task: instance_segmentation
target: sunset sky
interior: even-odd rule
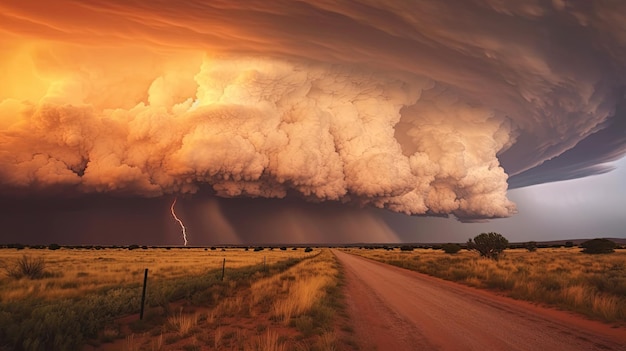
[[[0,243],[131,244],[182,245],[181,230],[169,211],[175,198],[178,217],[187,225],[190,245],[265,243],[388,242],[462,242],[484,231],[497,231],[514,241],[626,236],[626,55],[626,3],[619,1],[519,1],[495,0],[443,1],[146,1],[8,1],[0,3],[0,186]]]

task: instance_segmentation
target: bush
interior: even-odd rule
[[[537,243],[533,241],[531,241],[524,244],[524,248],[526,248],[529,252],[533,252],[537,250]]]
[[[442,245],[442,248],[445,253],[450,254],[455,254],[459,252],[462,248],[459,244],[452,243],[449,243]]]
[[[53,243],[48,246],[49,251],[50,250],[56,250],[60,249],[60,245],[56,244],[57,243]]]
[[[44,269],[45,267],[45,260],[41,257],[35,258],[25,255],[18,259],[15,265],[9,267],[5,267],[5,270],[8,276],[15,279],[21,279],[22,277],[26,277],[29,279],[39,279],[44,277],[45,273]]]
[[[606,239],[594,239],[583,242],[579,247],[583,248],[582,252],[589,254],[602,254],[613,253],[616,246],[616,243],[610,240]]]
[[[310,247],[306,247],[304,251],[305,252],[311,252],[314,250]]]
[[[15,248],[17,250],[23,250],[25,247],[26,246],[20,243],[12,243],[14,244],[9,244],[8,243],[7,248]]]
[[[400,250],[403,251],[413,251],[415,247],[407,245],[404,245],[400,247]]]
[[[485,257],[492,259],[497,260],[504,249],[506,249],[508,245],[508,241],[505,237],[498,233],[491,232],[489,233],[482,233],[477,236],[473,239],[469,239],[467,246],[468,250],[473,250],[479,252],[480,256]]]

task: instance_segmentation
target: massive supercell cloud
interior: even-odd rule
[[[605,172],[601,164],[622,157],[626,151],[623,86],[626,81],[626,4],[620,1],[396,1],[392,2],[282,1],[145,2],[68,0],[51,3],[12,1],[0,3],[3,84],[0,88],[0,187],[4,193],[105,193],[150,196],[207,192],[224,197],[301,197],[311,201],[329,200],[375,206],[409,214],[449,215],[464,219],[503,217],[516,213],[515,205],[506,198],[508,179],[514,187]]]

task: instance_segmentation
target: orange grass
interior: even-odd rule
[[[324,288],[335,282],[338,271],[334,264],[334,258],[329,250],[324,250],[317,257],[301,262],[282,273],[266,279],[253,283],[251,287],[252,303],[257,304],[262,303],[271,304],[271,313],[276,319],[288,324],[291,318],[302,314],[310,310],[314,303],[325,294]]]
[[[474,253],[463,250],[457,254],[449,255],[440,250],[418,249],[411,251],[362,250],[350,249],[348,252],[453,281],[476,287],[502,291],[515,298],[536,302],[544,303],[583,314],[607,322],[626,322],[626,250],[617,250],[614,254],[600,255],[590,255],[581,253],[579,248],[562,248],[558,249],[539,249],[535,252],[519,249],[505,250],[504,255],[497,261],[481,258]]]
[[[204,251],[204,249],[173,249],[169,250],[157,248],[144,250],[110,249],[99,250],[71,249],[50,250],[30,249],[0,249],[0,301],[14,301],[29,297],[37,297],[49,299],[68,297],[74,297],[103,288],[131,284],[142,284],[144,268],[149,268],[149,278],[151,282],[185,276],[199,275],[222,267],[223,259],[226,258],[226,269],[263,264],[264,259],[267,265],[289,258],[305,256],[302,250],[295,251],[267,250],[256,252],[233,248],[225,251]],[[23,278],[18,280],[10,278],[1,267],[13,264],[25,254],[34,257],[42,257],[45,261],[45,271],[51,273],[44,278],[33,280]]]

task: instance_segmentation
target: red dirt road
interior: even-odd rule
[[[395,351],[414,350],[518,350],[626,350],[626,328],[616,328],[597,322],[584,319],[574,314],[541,307],[494,294],[490,292],[472,288],[334,250],[335,255],[343,266],[346,278],[346,296],[348,303],[348,310],[355,324],[354,329],[361,350]]]

